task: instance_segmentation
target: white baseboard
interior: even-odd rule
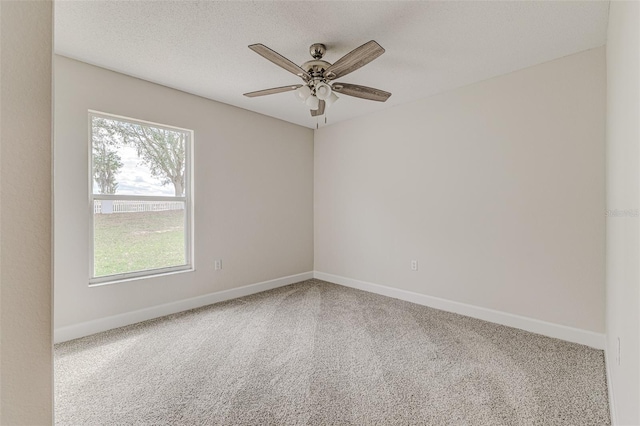
[[[479,319],[563,340],[588,346],[598,349],[605,349],[605,335],[603,334],[557,324],[522,316],[449,300],[367,282],[320,272],[314,271],[314,278],[402,300]]]
[[[58,343],[86,336],[100,332],[164,316],[216,303],[249,295],[280,287],[313,278],[313,272],[306,272],[227,290],[207,294],[200,296],[129,312],[72,325],[62,327],[54,329],[54,342]]]
[[[616,407],[612,382],[611,380],[612,376],[611,371],[611,367],[615,361],[615,356],[612,360],[607,346],[604,351],[605,355],[605,361],[606,379],[608,391],[609,405],[611,424],[612,426],[616,426],[618,425],[615,406]]]
[[[605,349],[605,335],[597,333],[476,306],[413,292],[315,271],[293,275],[236,288],[212,293],[196,297],[76,324],[54,329],[54,342],[58,343],[86,336],[100,332],[216,303],[257,293],[314,278],[434,308],[500,324],[600,349]],[[607,374],[609,374],[609,365],[607,361]]]

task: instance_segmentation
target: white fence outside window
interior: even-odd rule
[[[152,212],[176,210],[184,210],[186,204],[182,201],[149,201],[127,200],[94,200],[94,214],[100,214],[146,212]]]

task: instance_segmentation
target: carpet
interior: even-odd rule
[[[55,345],[55,413],[57,425],[384,425],[610,425],[603,351],[318,280],[310,280],[280,288]]]

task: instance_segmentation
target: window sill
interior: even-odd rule
[[[190,273],[195,271],[195,268],[191,265],[184,265],[186,266],[173,268],[170,270],[160,270],[157,272],[150,272],[143,275],[129,276],[130,277],[115,276],[111,277],[109,276],[90,279],[88,286],[91,287],[97,287],[128,282],[142,280],[150,279],[185,273]]]

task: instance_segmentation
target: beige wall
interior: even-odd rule
[[[67,326],[215,292],[313,270],[313,135],[312,130],[154,84],[62,57],[55,57],[55,64],[55,324],[56,328]],[[194,130],[195,271],[95,287],[88,287],[89,261],[88,166],[87,113],[90,109]],[[220,258],[224,269],[214,272],[213,260]]]
[[[597,48],[357,119],[320,129],[315,135],[315,271],[383,285],[599,333],[604,332],[604,254],[605,232],[604,149],[605,117],[605,50]],[[419,271],[410,271],[410,260],[419,260]]]
[[[640,207],[640,170],[639,165],[640,145],[640,4],[636,2],[617,2],[610,3],[607,49],[607,209],[624,211],[630,210],[631,214],[607,217],[607,358],[610,375],[610,384],[615,403],[611,405],[619,424],[630,425],[640,424],[640,261],[640,238],[637,212]],[[618,339],[620,339],[620,357],[618,361]]]
[[[51,93],[52,27],[52,3],[48,1],[28,2],[10,2],[2,1],[0,8],[0,211],[0,425],[44,425],[52,423],[51,257]]]

